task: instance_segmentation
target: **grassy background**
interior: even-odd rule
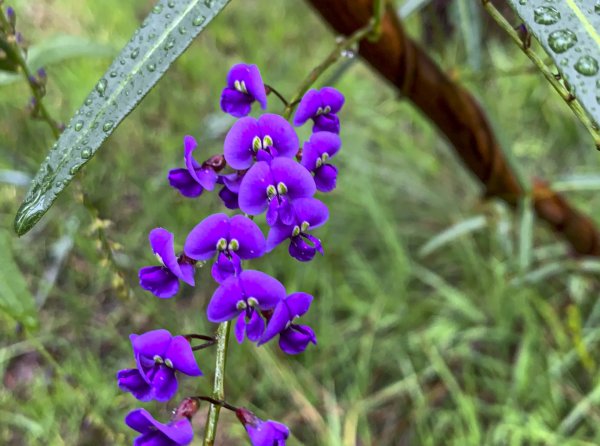
[[[289,290],[305,290],[317,298],[305,321],[314,327],[320,344],[297,357],[284,357],[275,346],[231,345],[226,388],[229,401],[252,408],[259,416],[286,422],[294,433],[290,444],[323,445],[579,445],[600,443],[600,408],[598,262],[573,260],[565,246],[533,219],[526,205],[515,215],[498,203],[481,201],[479,189],[429,123],[360,63],[353,64],[336,83],[348,100],[341,115],[344,148],[336,160],[341,173],[337,190],[323,198],[332,211],[329,224],[318,231],[327,253],[307,265],[292,261],[283,248],[252,265],[279,278]],[[206,156],[221,151],[222,138],[232,121],[218,110],[219,95],[229,66],[238,61],[258,64],[266,81],[288,95],[331,48],[335,38],[302,1],[235,1],[215,20],[126,121],[114,133],[78,181],[103,218],[113,222],[106,232],[111,242],[122,245],[114,260],[125,275],[125,289],[115,285],[113,268],[108,266],[89,215],[76,199],[76,186],[63,196],[32,233],[18,240],[12,232],[12,220],[26,189],[20,178],[34,173],[53,140],[45,124],[28,119],[25,109],[29,93],[23,82],[0,87],[0,245],[3,252],[0,267],[0,364],[4,385],[0,392],[0,444],[98,445],[129,444],[133,436],[121,420],[138,402],[117,390],[114,375],[118,369],[133,366],[127,335],[161,327],[177,332],[211,332],[215,328],[205,320],[205,306],[215,286],[204,269],[196,289],[186,288],[177,298],[162,302],[137,287],[136,269],[154,262],[146,241],[149,229],[162,225],[175,233],[178,248],[195,223],[220,208],[217,196],[207,194],[196,201],[183,199],[165,182],[168,169],[181,165],[183,134],[194,134]],[[498,133],[525,179],[540,175],[557,182],[582,209],[597,217],[599,157],[583,129],[519,51],[492,35],[482,39],[457,16],[457,30],[433,56],[472,90],[484,105]],[[14,0],[20,30],[33,45],[59,34],[80,36],[118,51],[153,5],[151,1]],[[97,48],[88,55],[49,66],[47,106],[56,118],[67,122],[111,61]],[[178,396],[210,392],[213,352],[204,350],[197,359],[208,378],[184,381]],[[232,415],[223,413],[218,445],[247,444],[245,434]],[[416,39],[429,38],[422,14],[410,16],[406,25]],[[167,419],[175,403],[143,405],[160,418]],[[269,110],[281,111],[272,97]],[[203,418],[194,419],[200,433]]]

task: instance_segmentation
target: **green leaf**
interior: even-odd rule
[[[103,142],[161,78],[169,67],[183,52],[214,17],[228,4],[230,0],[165,0],[158,3],[88,96],[42,164],[15,218],[14,226],[17,234],[22,235],[32,228],[48,210],[59,194],[70,182],[74,175],[96,152]]]
[[[0,251],[2,254],[0,257],[0,282],[2,285],[0,288],[0,312],[8,316],[12,319],[30,329],[37,327],[37,312],[33,295],[29,291],[27,284],[12,254],[12,249],[10,241],[10,235],[5,229],[0,232]]]
[[[526,25],[529,32],[533,34],[553,60],[562,76],[569,85],[570,90],[590,116],[596,123],[600,123],[600,3],[593,0],[562,0],[550,3],[546,0],[509,0],[510,4]]]
[[[30,68],[34,72],[43,67],[47,67],[61,62],[67,60],[79,57],[106,57],[113,56],[116,52],[114,48],[108,45],[92,41],[78,36],[62,35],[57,35],[29,48],[27,62]],[[22,75],[18,74],[0,72],[0,85],[7,85],[23,79]]]
[[[433,237],[419,249],[418,254],[421,258],[427,256],[433,252],[449,243],[450,243],[463,236],[484,228],[487,224],[486,218],[483,216],[477,216],[462,221],[446,229]]]

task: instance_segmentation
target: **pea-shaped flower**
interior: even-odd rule
[[[308,170],[313,173],[317,189],[322,192],[329,192],[336,188],[337,172],[337,168],[326,161],[335,156],[340,149],[341,145],[341,140],[338,135],[330,132],[314,132],[303,147],[301,164]]]
[[[239,205],[241,210],[251,215],[257,215],[267,210],[266,221],[271,226],[279,222],[286,224],[293,224],[293,201],[301,198],[312,197],[316,191],[316,186],[311,174],[297,162],[291,159],[283,158],[276,158],[270,164],[263,161],[256,163],[245,175],[240,186],[239,195]]]
[[[186,418],[182,418],[178,420],[165,424],[156,421],[149,412],[144,409],[140,408],[132,411],[125,417],[125,422],[128,426],[141,434],[133,442],[133,446],[184,446],[190,444],[194,435],[193,429],[190,421]]]
[[[203,375],[197,364],[189,341],[183,336],[173,336],[165,329],[151,331],[141,335],[131,334],[130,337],[137,368],[122,370],[117,373],[118,386],[124,391],[131,392],[133,396],[142,401],[156,400],[164,402],[172,398],[178,387],[176,372],[182,373],[189,376],[198,376]]]
[[[252,104],[256,100],[264,110],[267,105],[267,98],[264,84],[259,70],[256,65],[236,64],[230,70],[227,76],[227,85],[221,95],[220,105],[223,111],[230,114],[235,117],[244,117],[250,113]]]
[[[253,164],[254,160],[268,160],[278,157],[294,158],[299,148],[299,141],[294,129],[283,117],[275,114],[264,114],[258,119],[247,117],[238,120],[229,131],[225,138],[224,145],[224,156],[227,163],[231,168],[238,170],[248,169]]]
[[[285,353],[293,355],[303,352],[309,343],[317,344],[315,333],[311,327],[294,323],[297,319],[308,311],[313,298],[311,295],[301,292],[291,294],[277,304],[268,323],[265,331],[258,344],[261,345],[267,342],[278,334],[280,335],[279,342],[279,346]]]
[[[206,162],[201,165],[193,158],[193,153],[198,145],[196,141],[193,137],[188,135],[184,137],[184,160],[186,168],[173,169],[169,171],[168,180],[171,186],[179,190],[182,195],[192,198],[201,195],[204,189],[209,190],[213,190],[217,182],[218,176],[213,165]]]
[[[149,235],[149,239],[152,250],[162,265],[144,267],[139,270],[139,282],[141,287],[161,298],[169,298],[174,296],[179,290],[179,280],[182,280],[192,286],[195,284],[194,277],[194,266],[186,256],[176,257],[174,250],[174,238],[172,233],[162,228],[154,228]]]
[[[262,336],[264,329],[264,322],[260,316],[259,311],[265,311],[273,309],[281,299],[285,298],[286,294],[284,286],[277,280],[262,272],[253,270],[245,270],[237,276],[232,276],[220,285],[214,293],[208,305],[207,316],[209,321],[217,323],[239,318],[237,322],[235,331],[238,342],[242,342],[245,333],[252,342],[257,341]]]
[[[206,261],[218,254],[218,258],[212,269],[213,278],[220,284],[228,278],[241,272],[241,260],[245,260],[259,257],[263,255],[266,249],[266,244],[264,236],[259,227],[248,217],[241,215],[230,217],[223,213],[219,213],[207,217],[194,227],[187,237],[184,247],[184,251],[191,259]]]
[[[244,426],[251,442],[252,446],[285,446],[287,438],[289,437],[289,431],[288,427],[281,423],[271,420],[264,421],[258,417],[246,408],[238,408],[236,411],[236,416]]]
[[[337,89],[330,87],[324,87],[319,90],[311,89],[305,94],[298,105],[293,121],[295,126],[301,126],[310,119],[314,121],[313,132],[325,131],[338,134],[340,129],[339,119],[337,114],[341,109],[344,103],[344,97]]]
[[[290,255],[300,261],[308,261],[312,260],[318,251],[323,256],[323,249],[320,240],[308,232],[322,225],[327,221],[329,214],[326,205],[314,198],[304,198],[295,201],[292,224],[287,225],[280,223],[273,225],[270,230],[267,237],[267,252],[269,252],[282,242],[288,239],[290,240],[289,251]]]

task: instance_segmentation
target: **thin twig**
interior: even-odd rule
[[[522,51],[535,65],[553,87],[559,94],[564,101],[571,109],[576,116],[583,124],[591,134],[597,149],[600,150],[600,131],[587,114],[580,103],[576,98],[556,77],[549,67],[545,64],[543,59],[538,55],[523,41],[519,35],[506,19],[491,2],[490,0],[481,0],[483,6],[490,15],[497,23],[512,39]]]
[[[288,107],[290,105],[289,103],[281,93],[280,93],[273,87],[271,85],[265,84],[265,88],[270,92],[274,93],[281,101],[284,105],[284,106]]]

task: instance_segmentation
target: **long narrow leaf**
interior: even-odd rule
[[[563,0],[552,2],[545,0],[508,0],[511,6],[521,18],[529,30],[541,44],[552,59],[563,77],[569,85],[572,92],[595,122],[600,122],[600,15],[598,11],[600,4],[594,0]]]
[[[47,211],[59,194],[69,183],[74,175],[96,152],[103,142],[161,78],[169,67],[183,52],[206,26],[231,0],[163,0],[157,4],[147,18],[96,85],[50,152],[37,174],[16,216],[14,226],[17,234],[22,235],[31,229]]]

